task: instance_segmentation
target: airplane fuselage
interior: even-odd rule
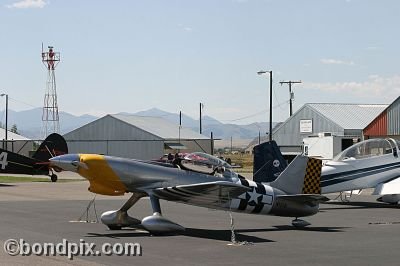
[[[294,202],[277,196],[287,194],[284,192],[265,184],[258,183],[239,177],[235,172],[229,172],[229,175],[219,176],[211,175],[169,167],[162,166],[143,161],[109,156],[86,154],[70,154],[71,160],[65,161],[64,169],[78,172],[82,176],[86,178],[90,183],[89,191],[99,194],[108,195],[122,195],[127,192],[138,193],[144,193],[148,195],[153,195],[161,199],[189,204],[207,208],[231,210],[231,211],[258,214],[277,215],[291,217],[300,217],[312,215],[318,212],[318,204],[306,204],[302,202]],[[218,199],[210,203],[197,193],[178,188],[177,186],[214,182],[225,181],[249,188],[244,192],[225,200]],[[85,166],[79,168],[79,163]],[[58,166],[62,166],[62,163],[58,162]]]
[[[370,188],[376,187],[377,185],[400,177],[400,158],[395,156],[392,153],[363,159],[352,160],[354,159],[349,159],[341,161],[329,161],[322,168],[321,185],[322,193],[330,193],[351,190]]]

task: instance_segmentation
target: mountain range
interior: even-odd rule
[[[268,123],[264,122],[248,124],[249,125],[225,124],[209,116],[204,116],[202,119],[202,133],[209,137],[212,131],[215,139],[252,139],[258,136],[259,132],[264,136],[268,130]],[[41,118],[42,116],[42,108],[37,108],[20,112],[9,110],[8,119],[8,128],[15,124],[20,134],[32,139],[40,139],[40,135],[42,124]],[[99,118],[95,116],[89,115],[76,116],[66,112],[59,112],[61,134],[64,134],[82,126]],[[119,113],[122,114],[126,114],[144,116],[152,116],[161,117],[179,125],[179,114],[167,112],[156,108],[153,108],[148,110],[135,113]],[[194,119],[186,115],[182,114],[182,126],[185,127],[190,128],[197,132],[199,131],[199,119]],[[4,125],[4,110],[0,114]]]

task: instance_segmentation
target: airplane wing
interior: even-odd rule
[[[188,204],[196,205],[197,204],[206,205],[210,207],[216,208],[225,206],[231,199],[240,195],[250,190],[250,188],[242,185],[226,181],[215,181],[217,182],[212,182],[175,186],[174,187],[158,188],[153,190],[152,194],[164,200],[180,202]]]
[[[276,199],[281,199],[294,202],[303,203],[310,203],[308,204],[314,205],[318,203],[329,201],[330,199],[326,197],[319,194],[298,194],[294,195],[281,195],[275,196],[278,198]]]
[[[383,183],[377,185],[372,195],[376,195],[395,194],[400,194],[400,177],[398,177],[396,178]]]
[[[376,186],[374,191],[371,195],[378,195],[382,196],[378,198],[377,201],[393,204],[399,204],[400,202],[400,177],[397,177],[396,179],[388,181],[389,182],[378,184],[380,185]]]

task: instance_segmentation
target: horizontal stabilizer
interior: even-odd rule
[[[295,195],[279,195],[275,197],[283,199],[290,201],[301,203],[310,203],[314,204],[318,203],[325,202],[329,201],[330,199],[324,196],[317,194],[299,194]]]
[[[207,205],[211,207],[216,207],[224,205],[232,199],[250,190],[250,188],[242,185],[230,182],[224,181],[218,181],[214,182],[210,182],[197,184],[183,185],[171,187],[153,189],[152,194],[155,196],[162,199],[172,201],[183,202],[189,204],[196,204]]]

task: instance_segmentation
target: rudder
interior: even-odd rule
[[[50,158],[56,156],[66,154],[68,153],[68,147],[66,142],[64,138],[60,135],[56,133],[52,133],[44,140],[35,153],[34,152],[33,158],[39,161],[44,162],[48,161]]]
[[[305,194],[321,194],[321,178],[322,164],[322,160],[317,159],[313,158],[309,158],[307,164],[302,193]]]
[[[288,166],[287,161],[283,157],[278,146],[275,141],[272,140],[255,146],[253,151],[254,155],[253,176],[253,181],[261,183],[262,182],[271,182],[275,180],[284,170]]]
[[[302,155],[298,155],[274,182],[271,182],[271,186],[281,190],[289,195],[306,194],[321,194],[321,183],[320,181],[321,177],[322,161],[318,159],[312,158]]]

